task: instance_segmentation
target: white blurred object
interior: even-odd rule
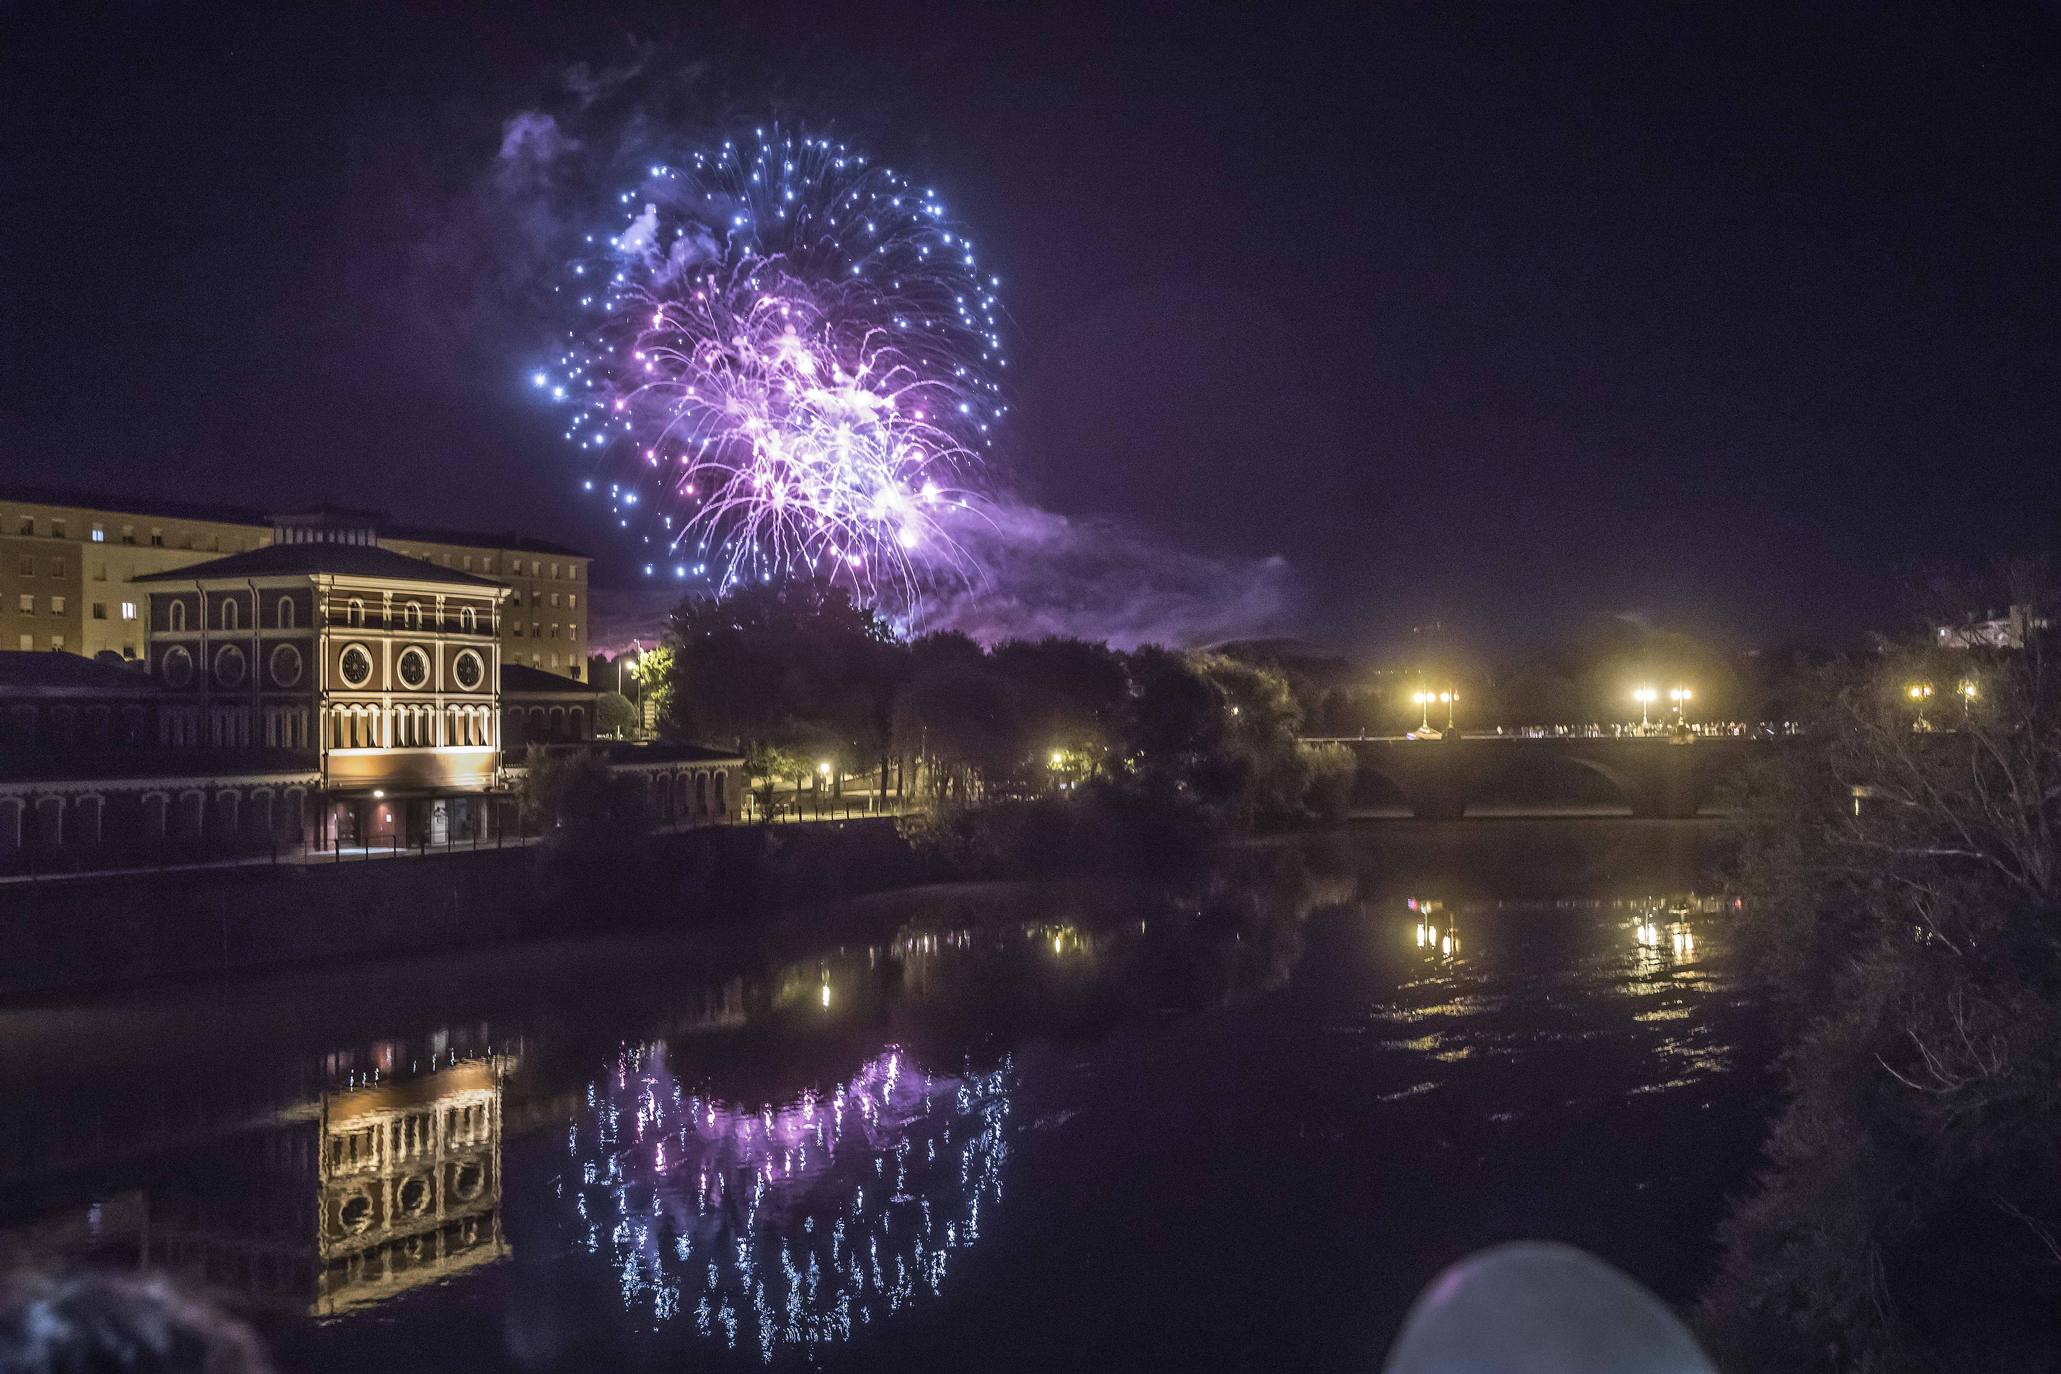
[[[1715,1367],[1681,1322],[1651,1293],[1613,1267],[1577,1248],[1553,1243],[1521,1242],[1490,1248],[1454,1264],[1433,1280],[1414,1304],[1384,1366],[1384,1374],[1715,1374]]]

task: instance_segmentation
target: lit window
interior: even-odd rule
[[[66,642],[64,635],[52,635],[49,642],[49,646],[52,651],[62,651],[65,647]]]
[[[50,610],[52,615],[63,615],[66,611],[66,598],[62,596],[51,596],[50,601]]]
[[[33,651],[33,634],[23,633],[18,636],[18,646],[21,651],[26,652]]]
[[[103,526],[95,523],[90,530],[90,538],[91,542],[100,543],[105,541],[105,531]]]
[[[137,617],[137,604],[131,601],[125,601],[120,604],[120,618],[125,621],[134,621]]]
[[[27,593],[23,593],[18,595],[18,609],[21,614],[34,614],[34,595]]]
[[[151,533],[150,540],[152,546],[159,547],[164,546],[165,540],[164,532],[162,529],[154,528]]]

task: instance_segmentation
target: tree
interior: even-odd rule
[[[675,610],[669,630],[663,682],[674,692],[667,711],[675,734],[689,725],[707,738],[736,744],[748,752],[767,745],[849,763],[876,757],[885,746],[887,704],[880,695],[881,655],[891,652],[892,635],[874,612],[855,606],[843,589],[817,582],[793,581],[741,587],[719,598],[691,598]]]
[[[557,753],[533,746],[527,753],[520,802],[541,838],[545,861],[562,878],[579,882],[613,884],[632,871],[652,824],[646,788],[638,778],[615,773],[601,756],[585,750]]]
[[[604,735],[617,738],[631,738],[637,733],[639,725],[638,711],[622,693],[610,690],[601,693],[596,700],[595,709],[597,724]]]
[[[1981,656],[1920,651],[1826,673],[1805,740],[1755,777],[1742,795],[1739,887],[1746,904],[1745,938],[1788,1026],[1787,1101],[1771,1132],[1768,1169],[1725,1229],[1723,1265],[1702,1306],[1713,1341],[1745,1368],[1905,1370],[2050,1369],[2061,1274],[2061,682],[2042,639],[2020,652]]]

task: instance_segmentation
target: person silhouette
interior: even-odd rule
[[[1383,1367],[1384,1374],[1716,1374],[1716,1369],[1683,1324],[1650,1292],[1610,1265],[1574,1247],[1555,1243],[1519,1242],[1493,1247],[1465,1258],[1439,1274],[1414,1302]]]

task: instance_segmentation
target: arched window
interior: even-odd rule
[[[175,601],[170,605],[169,616],[169,627],[172,631],[181,632],[186,631],[188,621],[186,604],[182,601]]]
[[[296,613],[294,605],[290,597],[281,597],[277,604],[276,611],[276,624],[278,628],[285,629],[295,628],[296,622]]]
[[[364,622],[365,610],[363,601],[357,598],[353,598],[348,602],[346,619],[348,624],[354,626],[362,626]]]
[[[404,605],[403,618],[404,627],[412,629],[420,629],[422,625],[422,611],[418,602],[411,600]]]
[[[477,633],[477,613],[473,607],[467,606],[460,609],[460,627],[462,631],[469,633]]]
[[[233,599],[226,599],[221,602],[218,618],[220,628],[224,630],[236,630],[239,626],[239,616],[237,604]]]

